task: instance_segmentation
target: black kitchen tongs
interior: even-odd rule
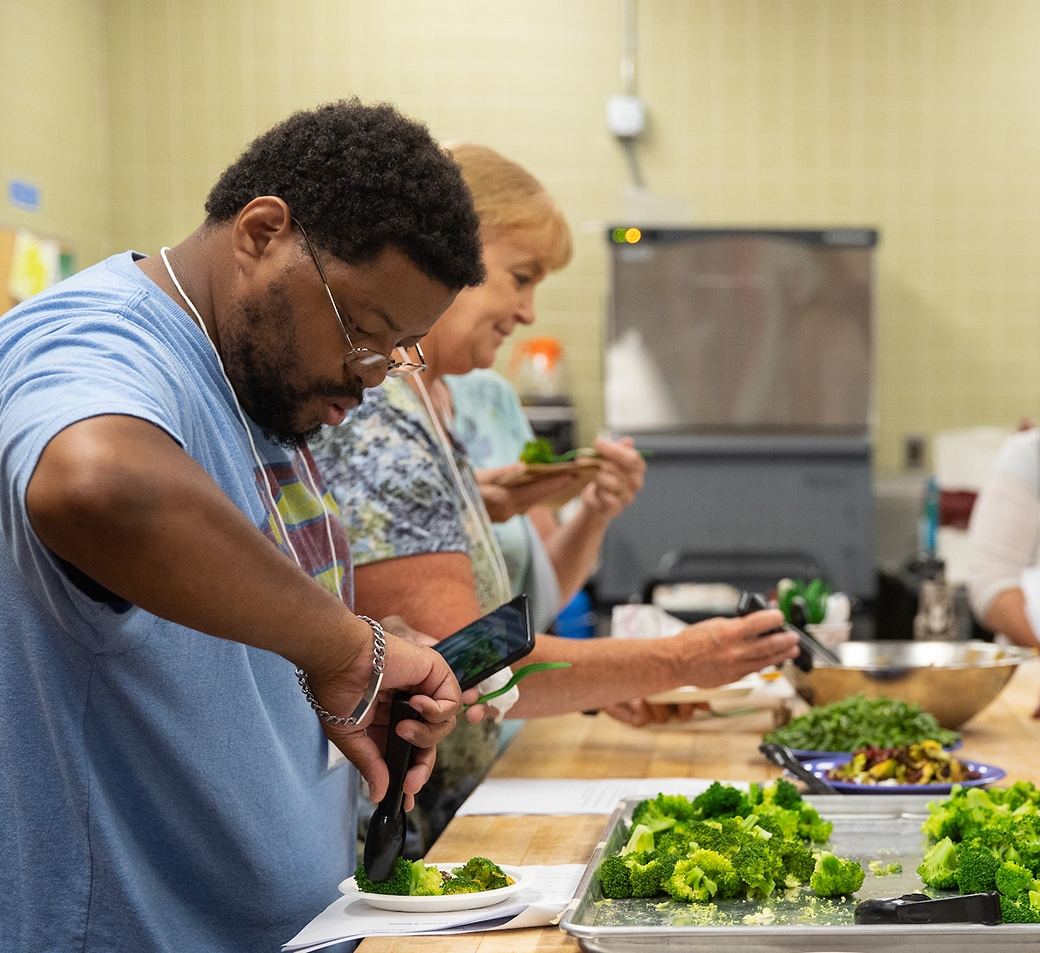
[[[785,622],[777,629],[762,635],[767,635],[782,631],[790,631],[797,634],[801,650],[793,663],[800,669],[807,672],[812,669],[814,655],[831,665],[841,665],[842,661],[837,655],[802,628],[806,623],[804,611],[796,601],[789,610],[795,618],[790,622]],[[746,591],[741,593],[737,608],[737,615],[742,617],[769,607],[759,594]]]
[[[896,898],[881,898],[865,900],[858,905],[854,912],[854,922],[858,924],[919,924],[942,923],[979,923],[987,925],[995,925],[1003,922],[998,893],[994,891],[934,898],[920,893],[906,894]]]
[[[810,792],[819,794],[836,795],[841,793],[825,779],[813,773],[802,764],[790,749],[783,745],[772,742],[763,742],[759,747],[760,752],[769,760],[775,764],[786,769],[793,775],[806,784]]]
[[[406,831],[406,821],[403,806],[403,783],[412,759],[414,745],[397,735],[396,728],[400,720],[411,719],[418,720],[420,716],[409,704],[410,695],[398,692],[393,695],[384,757],[389,770],[389,782],[387,792],[373,813],[366,836],[363,855],[365,871],[373,881],[384,882],[390,877],[404,848]]]

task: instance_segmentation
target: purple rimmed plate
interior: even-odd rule
[[[942,794],[949,793],[953,782],[918,784],[866,784],[851,782],[836,781],[827,777],[827,772],[847,762],[852,757],[848,753],[835,756],[803,760],[802,764],[806,769],[825,780],[840,793],[850,794]],[[980,772],[980,777],[972,780],[957,782],[963,787],[986,787],[1005,777],[1007,773],[1003,768],[967,760],[961,759],[963,764],[970,769]]]
[[[826,758],[838,759],[847,757],[852,753],[848,752],[834,752],[813,750],[791,749],[795,757],[802,761]],[[954,744],[943,748],[947,751],[954,751],[960,749],[963,744],[963,740],[959,740]]]

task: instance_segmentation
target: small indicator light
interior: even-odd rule
[[[616,243],[624,243],[626,240],[626,229],[622,228],[616,228],[613,232],[613,241]]]
[[[624,239],[627,243],[632,244],[638,243],[641,238],[641,231],[637,228],[632,227],[624,231]]]

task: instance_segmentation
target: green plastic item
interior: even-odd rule
[[[504,694],[517,684],[521,679],[535,672],[572,667],[570,662],[546,662],[544,663],[533,663],[525,666],[516,671],[511,678],[503,687],[479,697],[475,704],[484,704],[491,700]],[[466,705],[462,710],[467,711],[471,706]]]
[[[807,583],[801,580],[781,579],[777,586],[777,602],[788,623],[796,624],[791,616],[791,606],[800,602],[805,615],[805,623],[816,624],[823,622],[826,615],[827,601],[832,592],[828,583],[822,579],[813,579]]]

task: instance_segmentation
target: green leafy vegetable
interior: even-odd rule
[[[526,464],[547,464],[558,462],[549,441],[543,438],[537,438],[536,440],[526,443],[521,452],[520,461]]]
[[[480,885],[483,890],[499,889],[511,883],[500,867],[485,857],[474,857],[461,867],[453,868],[452,872],[455,876],[471,879]]]
[[[805,714],[793,719],[785,726],[765,735],[764,741],[780,743],[792,749],[833,752],[850,752],[869,747],[894,747],[912,744],[931,739],[946,747],[956,744],[961,737],[957,732],[941,728],[934,716],[923,711],[919,706],[898,700],[884,698],[868,699],[860,693],[840,701],[812,708]]]
[[[866,874],[858,862],[840,859],[830,852],[824,851],[818,857],[814,871],[810,879],[810,886],[818,896],[833,897],[854,894],[862,885]]]
[[[924,884],[932,888],[957,889],[962,893],[998,890],[1003,918],[1008,923],[1040,923],[1040,790],[1029,782],[1018,781],[1007,788],[965,788],[954,783],[948,799],[929,803],[929,816],[922,829],[934,843],[927,851],[918,870]]]
[[[926,885],[941,889],[955,889],[957,884],[958,859],[956,847],[949,837],[944,837],[927,850],[916,871]]]
[[[363,862],[359,862],[355,871],[355,881],[359,891],[367,893],[402,895],[409,895],[412,873],[412,864],[408,861],[399,857],[393,870],[387,880],[380,882],[374,881],[367,875]]]
[[[360,892],[405,896],[436,896],[447,894],[479,892],[501,888],[515,882],[497,865],[484,857],[474,857],[463,866],[454,868],[450,874],[442,873],[437,867],[425,865],[422,860],[411,862],[399,857],[389,878],[383,882],[372,881],[365,870],[363,862],[359,862],[354,875],[356,885]]]
[[[717,781],[693,801],[680,795],[661,794],[636,805],[625,845],[603,859],[596,873],[605,897],[612,899],[664,897],[699,905],[726,899],[764,900],[775,892],[809,884],[819,865],[811,844],[824,842],[833,829],[801,795],[795,786],[782,779],[765,786],[751,784],[748,793]],[[820,884],[827,896],[838,896],[856,889],[856,871],[862,884],[863,870],[857,862],[834,858]]]
[[[549,441],[544,438],[538,438],[526,443],[520,454],[520,462],[527,464],[552,464],[570,462],[579,457],[598,457],[599,453],[591,448],[576,448],[561,454],[555,454]],[[652,455],[652,451],[642,450],[638,452],[646,459]]]

